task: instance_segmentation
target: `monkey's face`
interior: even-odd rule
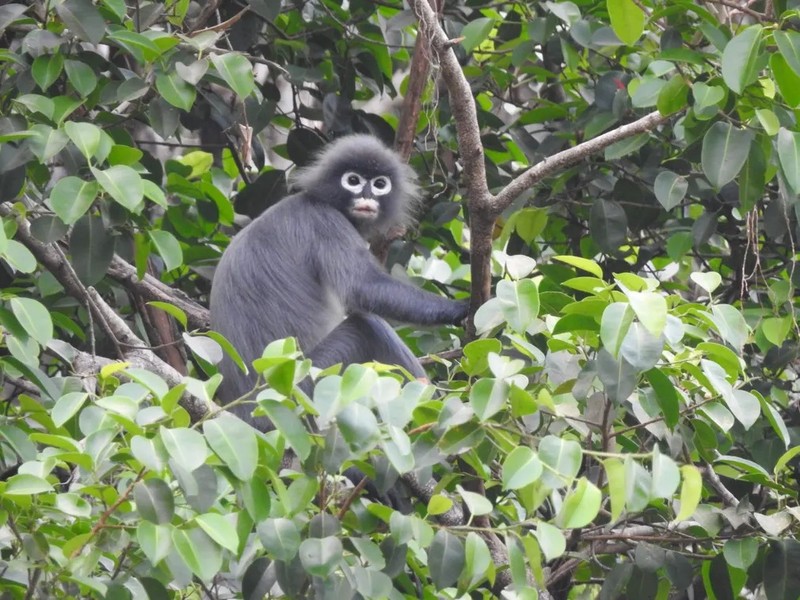
[[[347,215],[359,230],[362,226],[370,226],[380,218],[383,209],[382,200],[392,192],[392,179],[386,175],[366,176],[354,171],[347,171],[342,174],[340,182],[346,197],[349,197],[349,203],[344,208]]]

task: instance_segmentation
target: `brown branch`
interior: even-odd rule
[[[545,178],[580,162],[589,156],[598,153],[613,144],[633,136],[650,131],[668,118],[657,112],[653,112],[635,121],[621,126],[613,130],[544,159],[517,177],[502,189],[497,195],[492,198],[490,210],[494,215],[498,215],[509,206],[522,193],[535,185]]]
[[[84,286],[58,246],[44,243],[35,238],[30,230],[30,224],[27,219],[16,213],[8,203],[2,203],[0,207],[0,216],[15,219],[18,226],[15,239],[24,245],[45,268],[54,276],[70,295],[89,307],[92,317],[101,324],[117,348],[120,358],[136,366],[156,373],[172,387],[181,383],[183,378],[176,370],[162,360],[135,334],[124,320],[105,301],[96,290]],[[110,359],[95,356],[75,350],[75,357],[72,363],[76,371],[88,374],[87,368],[91,365],[98,368],[91,373],[98,373],[100,365],[110,363]],[[205,404],[185,393],[180,403],[190,414],[193,420],[201,418],[207,411]],[[120,259],[114,259],[120,263],[128,264]]]
[[[143,297],[150,301],[158,301],[170,303],[181,309],[186,314],[189,327],[193,329],[208,329],[210,321],[209,311],[195,302],[182,292],[170,287],[151,275],[145,274],[143,278],[139,279],[136,268],[118,256],[115,256],[108,269],[108,275]]]

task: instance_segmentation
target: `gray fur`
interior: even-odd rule
[[[232,342],[248,365],[262,354],[264,346],[277,339],[293,335],[317,367],[374,360],[403,366],[416,376],[425,374],[417,360],[382,317],[422,325],[457,323],[466,316],[467,303],[435,295],[391,278],[370,254],[365,238],[405,221],[416,188],[411,171],[396,154],[368,135],[345,137],[329,145],[296,179],[300,192],[281,200],[237,234],[224,254],[215,273],[210,302],[212,328]],[[368,178],[384,175],[392,180],[391,192],[378,198],[380,209],[376,218],[366,223],[348,213],[354,195],[341,186],[342,173],[354,170]],[[219,396],[227,403],[250,392],[256,380],[255,373],[247,377],[227,358],[220,367],[225,379]],[[235,407],[239,416],[252,423],[252,407]],[[263,430],[271,428],[266,419],[253,424]]]

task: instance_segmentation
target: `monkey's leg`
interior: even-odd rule
[[[340,363],[346,366],[355,363],[378,361],[386,364],[403,366],[414,378],[422,378],[426,377],[423,367],[409,349],[385,320],[377,316],[369,314],[356,314],[350,316],[339,325],[308,354],[315,366],[323,368]],[[384,491],[379,491],[373,482],[367,481],[365,487],[366,495],[407,514],[411,512],[412,507],[408,492],[398,482]],[[356,485],[366,477],[357,468],[345,469],[344,475]],[[307,379],[302,386],[309,394],[311,386]]]
[[[380,317],[369,314],[356,314],[350,316],[339,325],[308,354],[315,366],[323,368],[339,363],[348,364],[375,361],[391,365],[399,365],[408,371],[417,379],[426,377],[425,371],[418,360],[386,321]]]

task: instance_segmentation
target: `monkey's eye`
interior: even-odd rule
[[[353,193],[360,193],[363,189],[366,183],[366,181],[359,174],[352,172],[347,172],[342,175],[341,183],[344,188]]]
[[[384,176],[379,176],[371,179],[371,185],[373,193],[377,196],[388,194],[391,190],[392,187],[390,179]]]

